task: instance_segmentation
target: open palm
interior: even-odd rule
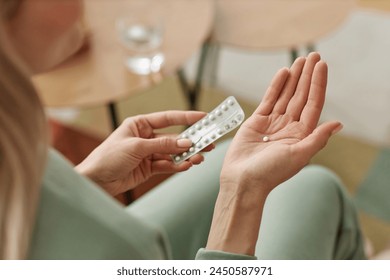
[[[222,183],[245,178],[249,185],[265,187],[270,191],[276,186],[294,175],[309,162],[312,157],[325,146],[330,136],[343,127],[339,122],[330,122],[317,126],[324,102],[327,82],[327,64],[322,61],[318,53],[312,53],[306,58],[300,58],[296,60],[290,69],[285,68],[280,70],[273,79],[261,103],[250,118],[241,126],[232,143],[226,156],[221,176]]]

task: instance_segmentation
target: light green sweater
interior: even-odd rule
[[[72,165],[65,160],[56,151],[50,151],[42,188],[36,224],[30,250],[29,258],[34,259],[171,259],[173,255],[170,241],[165,231],[133,215],[91,181],[75,172]],[[256,259],[253,257],[199,249],[195,259]]]

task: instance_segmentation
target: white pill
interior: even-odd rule
[[[222,110],[227,111],[228,109],[229,108],[225,105],[222,105],[221,108]]]
[[[208,125],[209,123],[210,122],[206,119],[202,120],[202,122],[203,125]]]
[[[205,139],[204,142],[206,144],[208,144],[210,142],[209,139]]]
[[[186,157],[188,153],[186,152],[185,152],[181,155],[184,157]]]
[[[222,115],[222,112],[219,110],[217,110],[216,113],[218,116]]]
[[[189,138],[190,137],[186,134],[184,134],[183,133],[182,138],[187,139],[185,138]]]
[[[236,119],[239,121],[241,121],[243,119],[243,115],[242,114],[238,114],[240,115],[237,115]]]
[[[229,99],[228,102],[228,103],[230,106],[234,105],[234,103],[233,99]]]
[[[198,148],[202,148],[202,144],[201,143],[197,143],[196,146]]]
[[[268,142],[270,140],[268,136],[264,136],[263,139],[264,142]]]
[[[222,129],[218,129],[217,132],[219,135],[223,134],[224,131]]]
[[[211,137],[212,139],[216,139],[216,135],[214,134],[212,134]]]
[[[196,124],[195,127],[197,130],[201,130],[202,126],[198,124]]]
[[[209,117],[210,121],[214,121],[215,119],[215,115],[212,114],[211,113]]]
[[[195,130],[194,129],[190,129],[189,132],[192,136],[193,135],[195,134]]]
[[[176,156],[175,159],[177,161],[181,160],[180,159],[180,156]]]
[[[195,150],[194,146],[193,148],[192,146],[189,150],[190,153],[193,153]]]

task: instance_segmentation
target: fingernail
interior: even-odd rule
[[[340,123],[332,132],[331,134],[333,135],[337,133],[342,130],[344,126],[342,126],[344,125]]]
[[[177,142],[177,147],[182,148],[187,148],[192,146],[192,141],[189,139],[178,139]]]

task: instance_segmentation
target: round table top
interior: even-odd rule
[[[298,47],[312,43],[338,27],[353,9],[355,5],[354,0],[284,0],[216,0],[216,18],[213,33],[213,38],[216,42],[237,47],[256,50],[286,48]]]
[[[146,89],[156,84],[156,79],[161,80],[162,75],[171,74],[185,63],[201,46],[210,33],[214,15],[212,2],[208,0],[197,1],[157,0],[98,0],[86,0],[85,20],[91,33],[90,46],[87,51],[81,52],[70,59],[55,69],[43,74],[33,77],[33,81],[38,90],[45,105],[51,107],[93,106],[114,102]],[[161,72],[146,76],[140,76],[129,72],[124,64],[126,51],[119,41],[115,26],[116,19],[120,16],[124,16],[128,10],[133,12],[137,9],[145,8],[145,4],[150,12],[157,11],[164,16],[164,38],[162,49],[165,55],[165,63]]]
[[[384,11],[389,12],[390,12],[390,1],[388,0],[359,0],[359,5],[362,7],[367,8]]]

